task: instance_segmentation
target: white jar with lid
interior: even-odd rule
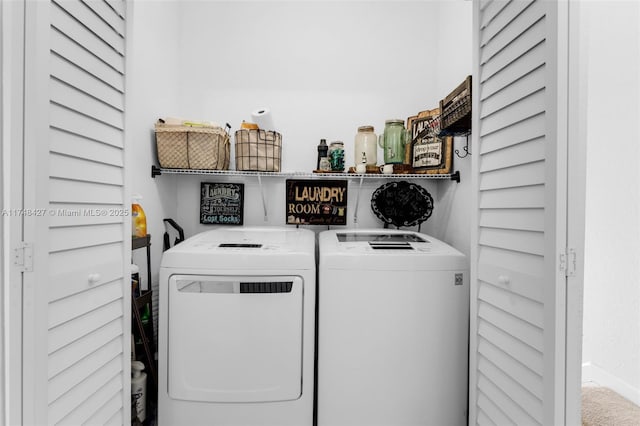
[[[373,126],[362,126],[358,127],[358,131],[355,137],[355,146],[354,157],[356,165],[357,164],[365,162],[368,165],[377,165],[377,148],[378,140]]]

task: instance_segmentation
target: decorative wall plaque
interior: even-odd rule
[[[287,179],[286,184],[286,224],[299,225],[346,225],[347,211],[347,180],[301,180]]]
[[[201,182],[200,212],[200,224],[209,224],[242,225],[243,221],[244,193],[244,184],[238,183],[219,183]]]
[[[451,173],[452,167],[452,150],[453,138],[449,136],[440,136],[440,110],[438,108],[430,110],[423,111],[418,114],[407,119],[407,126],[411,135],[411,140],[407,147],[405,155],[405,163],[410,164],[412,166],[415,173],[439,174],[447,174]]]
[[[386,223],[398,226],[414,226],[420,224],[425,221],[431,216],[433,208],[433,198],[426,189],[419,185],[405,181],[394,181],[385,184],[376,189],[372,195],[371,206],[374,213],[377,217]]]

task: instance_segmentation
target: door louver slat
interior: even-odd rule
[[[124,1],[82,0],[52,0],[48,3],[50,20],[49,119],[48,195],[50,211],[56,212],[49,220],[48,351],[48,424],[126,424],[130,390],[126,388],[123,367],[130,357],[124,353],[126,333],[125,290],[129,282],[124,276],[125,218],[123,212],[129,208],[124,199],[124,186],[125,38]],[[96,281],[88,281],[89,276],[98,277]]]
[[[124,165],[123,157],[121,148],[85,138],[81,136],[51,127],[50,132],[51,136],[50,141],[50,151],[54,153],[77,157],[90,161],[121,167]]]
[[[511,398],[518,407],[521,407],[524,412],[529,413],[541,413],[542,404],[540,399],[531,394],[518,382],[500,370],[497,365],[484,358],[479,359],[479,371],[489,380],[501,389],[504,389],[505,393]],[[536,417],[536,423],[542,423],[541,414]]]
[[[91,374],[110,361],[120,356],[123,351],[121,339],[118,337],[104,343],[106,344],[88,355],[80,361],[51,379],[49,383],[48,396],[49,405],[91,375]]]
[[[490,27],[485,29],[482,33],[482,37],[480,45],[484,46],[498,34],[500,34],[503,29],[518,16],[534,1],[532,0],[523,0],[519,1],[511,1],[495,19],[494,23]]]
[[[512,372],[512,377],[525,388],[539,399],[542,400],[543,396],[543,389],[541,385],[540,375],[536,373],[521,362],[506,354],[487,340],[482,340],[478,349],[478,353],[484,358],[490,361],[504,371]]]
[[[521,56],[515,61],[500,69],[494,74],[489,76],[486,72],[481,75],[483,90],[480,95],[483,100],[501,90],[503,90],[524,76],[545,65],[546,57],[543,41],[527,51],[521,51]]]
[[[557,283],[559,279],[555,256],[550,256],[550,249],[556,250],[556,236],[562,215],[556,210],[561,203],[556,192],[562,183],[555,160],[560,154],[558,127],[558,52],[560,3],[537,0],[515,0],[475,4],[473,29],[476,33],[474,94],[475,174],[475,212],[472,249],[472,326],[470,370],[470,424],[556,424],[563,396],[558,388],[557,331]]]

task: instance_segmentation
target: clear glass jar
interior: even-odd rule
[[[344,171],[344,143],[340,141],[335,141],[330,144],[329,149],[329,160],[331,164],[331,170],[340,172]]]
[[[400,119],[394,119],[390,120],[386,120],[384,132],[380,137],[378,142],[384,151],[384,160],[385,164],[400,164],[404,162],[405,152],[405,144],[407,139],[406,135],[406,131],[404,127],[404,120]]]
[[[378,141],[377,136],[374,132],[374,126],[362,126],[358,127],[358,131],[355,137],[355,144],[354,158],[356,164],[364,163],[368,165],[377,165],[377,151]]]

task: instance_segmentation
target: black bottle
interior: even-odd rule
[[[320,159],[323,157],[327,157],[328,153],[328,146],[326,142],[326,139],[321,139],[319,144],[317,148],[318,152],[317,163],[316,171],[320,169]]]

